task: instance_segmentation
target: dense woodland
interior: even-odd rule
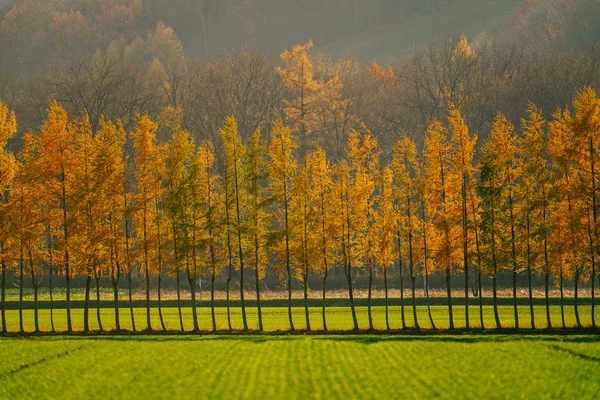
[[[165,281],[174,282],[179,299],[185,286],[196,306],[197,277],[209,278],[213,300],[216,279],[225,279],[227,296],[239,296],[246,329],[245,294],[255,293],[260,315],[260,292],[268,270],[288,293],[290,329],[294,329],[291,313],[292,285],[300,282],[306,299],[316,276],[325,302],[330,271],[342,271],[352,306],[354,325],[358,329],[353,297],[357,277],[367,277],[369,305],[376,276],[381,278],[387,297],[389,269],[400,269],[400,288],[410,288],[415,322],[416,277],[425,277],[424,296],[428,296],[430,274],[445,277],[450,324],[453,328],[452,283],[460,276],[465,298],[482,291],[482,277],[491,279],[496,317],[498,276],[510,276],[517,328],[517,278],[525,275],[533,320],[533,278],[542,277],[549,325],[549,288],[573,286],[577,324],[581,326],[577,306],[580,284],[590,286],[594,298],[598,258],[598,152],[600,128],[600,102],[594,90],[600,87],[597,20],[586,18],[599,12],[598,1],[579,1],[528,1],[517,11],[511,32],[499,37],[453,38],[440,42],[393,66],[361,65],[356,61],[311,53],[312,41],[283,52],[278,59],[267,51],[250,48],[214,58],[204,45],[189,51],[171,26],[148,17],[161,2],[84,2],[65,14],[53,14],[48,27],[37,33],[23,26],[24,17],[47,18],[42,2],[28,1],[9,6],[0,27],[2,45],[0,95],[0,124],[2,205],[0,209],[3,303],[8,275],[16,274],[21,300],[26,283],[34,288],[37,327],[37,297],[40,289],[66,285],[67,317],[71,331],[70,290],[76,277],[86,280],[85,330],[89,324],[89,305],[94,285],[98,302],[101,282],[112,282],[118,325],[118,289],[144,286],[150,330],[150,293],[161,294]],[[111,17],[130,18],[129,22],[113,22],[131,30],[105,29]],[[18,45],[19,36],[26,31],[29,45]],[[141,36],[141,21],[154,27]],[[205,1],[202,10],[211,10],[217,3]]]

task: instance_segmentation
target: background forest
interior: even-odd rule
[[[285,100],[290,96],[276,71],[281,51],[312,39],[316,47],[311,54],[317,83],[336,82],[325,96],[367,124],[384,145],[394,141],[403,130],[417,136],[432,118],[445,116],[448,101],[458,105],[470,126],[484,137],[497,110],[503,110],[513,122],[522,116],[529,99],[547,111],[570,104],[576,89],[599,84],[600,3],[595,0],[510,0],[438,0],[421,1],[361,0],[294,1],[252,0],[187,0],[174,3],[162,0],[112,0],[26,1],[1,0],[0,5],[0,98],[18,114],[20,134],[41,125],[49,99],[57,99],[72,116],[88,113],[95,127],[101,115],[112,120],[120,119],[129,129],[136,113],[142,111],[157,119],[166,106],[182,110],[183,124],[196,138],[216,137],[217,127],[227,115],[237,115],[243,137],[248,137],[257,125],[267,128],[274,114],[283,110]],[[369,79],[365,67],[375,60],[392,70],[395,77],[384,86]],[[460,34],[466,33],[474,58],[459,64],[452,59]],[[318,128],[326,135],[329,125]]]

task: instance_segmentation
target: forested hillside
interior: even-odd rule
[[[137,112],[146,112],[156,117],[170,106],[181,110],[184,125],[197,137],[213,135],[224,116],[244,114],[244,134],[249,135],[252,125],[265,123],[273,113],[281,112],[286,94],[276,73],[279,52],[312,39],[315,47],[311,53],[316,79],[324,83],[337,76],[337,99],[361,120],[375,124],[378,135],[395,137],[403,130],[419,132],[432,117],[442,116],[448,99],[460,104],[468,121],[478,130],[490,128],[486,124],[497,109],[504,109],[512,118],[519,118],[529,98],[549,110],[569,103],[576,88],[596,84],[600,6],[597,0],[546,1],[494,0],[415,1],[367,0],[290,1],[254,0],[188,0],[175,3],[159,0],[71,0],[67,1],[5,0],[0,3],[0,98],[19,114],[19,134],[40,125],[49,99],[58,99],[73,115],[89,114],[96,125],[102,115],[129,125]],[[364,67],[376,59],[391,63],[394,83],[378,87],[365,79]],[[465,33],[474,56],[471,62],[458,66],[451,58],[461,33]],[[254,101],[239,102],[240,97]]]
[[[0,3],[0,14],[3,18],[1,31],[6,44],[22,49],[20,62],[36,62],[31,57],[44,57],[66,49],[71,57],[78,57],[99,47],[104,48],[113,40],[131,41],[139,36],[144,37],[161,21],[174,29],[181,40],[187,55],[209,57],[246,46],[258,46],[274,52],[279,52],[296,43],[311,39],[324,45],[360,32],[372,32],[384,26],[397,26],[418,16],[426,14],[434,14],[449,5],[470,2],[463,0],[429,0],[425,1],[409,0],[295,0],[289,1],[261,0],[184,0],[175,2],[164,0],[48,0],[5,0]],[[497,11],[496,5],[505,1],[484,1],[490,13]],[[513,0],[511,6],[514,12],[515,5]]]

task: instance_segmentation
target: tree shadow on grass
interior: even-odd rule
[[[356,332],[348,331],[276,332],[261,333],[257,332],[204,332],[200,333],[188,332],[133,332],[118,333],[114,332],[83,334],[34,334],[21,336],[17,335],[0,337],[0,343],[7,340],[14,339],[29,341],[109,341],[125,343],[130,342],[230,342],[242,342],[258,344],[277,341],[293,341],[307,339],[323,341],[349,342],[366,345],[397,342],[448,343],[474,344],[479,343],[537,342],[552,343],[600,343],[600,334],[596,331],[541,331],[505,332],[460,332],[438,331],[416,331],[412,332],[392,331]]]
[[[525,336],[507,335],[473,335],[469,336],[465,335],[458,336],[435,336],[344,336],[318,337],[318,340],[334,341],[341,342],[352,342],[367,345],[383,343],[402,342],[443,343],[475,344],[480,343],[500,343],[521,342],[525,341],[530,342],[561,343],[600,343],[600,336],[558,336],[554,335],[548,336],[529,335]]]

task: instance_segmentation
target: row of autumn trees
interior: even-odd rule
[[[576,325],[581,326],[578,303],[580,281],[592,281],[592,323],[595,327],[594,288],[598,255],[598,148],[600,140],[600,101],[591,88],[580,92],[572,109],[558,110],[548,122],[532,103],[518,129],[499,112],[487,140],[478,148],[458,109],[450,104],[447,121],[433,120],[425,133],[422,145],[406,134],[397,139],[390,159],[382,159],[378,143],[366,126],[350,132],[344,156],[333,164],[319,146],[299,158],[297,142],[302,130],[292,131],[279,117],[272,123],[270,138],[263,138],[258,128],[248,140],[242,140],[234,117],[227,118],[220,130],[220,143],[197,142],[175,122],[169,124],[170,140],[160,144],[157,139],[158,124],[146,115],[139,115],[132,132],[127,133],[119,123],[102,120],[95,132],[86,118],[70,118],[58,102],[51,103],[46,120],[38,132],[25,134],[19,154],[2,151],[0,158],[3,201],[0,209],[2,264],[2,325],[6,328],[5,301],[6,274],[11,267],[17,270],[21,298],[20,323],[23,331],[23,281],[29,278],[34,290],[36,332],[38,327],[38,294],[43,278],[48,278],[52,302],[53,279],[65,279],[68,331],[72,331],[70,292],[73,277],[86,277],[84,329],[89,330],[89,304],[94,281],[100,330],[100,278],[107,277],[112,281],[116,330],[120,330],[118,291],[123,278],[127,281],[131,322],[135,330],[132,296],[132,277],[137,270],[145,284],[147,329],[152,329],[150,314],[151,290],[157,289],[161,328],[166,331],[161,308],[161,281],[166,274],[176,279],[180,327],[183,331],[180,276],[186,276],[192,299],[194,330],[199,331],[195,283],[199,275],[210,278],[212,327],[218,329],[215,314],[215,280],[221,273],[227,276],[227,319],[231,330],[230,296],[233,270],[239,270],[239,294],[244,330],[248,329],[245,294],[255,290],[259,327],[262,331],[260,283],[267,268],[274,268],[287,291],[289,326],[293,330],[291,280],[300,279],[304,289],[306,328],[311,329],[308,308],[308,278],[312,274],[322,277],[323,325],[327,330],[325,307],[328,272],[333,268],[344,269],[355,330],[359,328],[352,289],[357,274],[367,274],[369,327],[373,329],[371,306],[374,273],[383,273],[387,305],[389,268],[399,265],[401,271],[402,327],[406,327],[404,307],[405,270],[410,279],[413,324],[419,327],[416,309],[416,277],[439,272],[446,276],[449,324],[454,329],[451,280],[457,274],[464,276],[464,296],[468,304],[471,274],[475,275],[480,294],[482,276],[491,277],[495,326],[501,328],[497,300],[497,276],[506,270],[513,274],[514,324],[519,327],[517,308],[517,274],[527,274],[531,324],[535,328],[531,275],[544,276],[547,324],[551,326],[549,296],[551,280],[560,288],[562,302],[564,280],[574,280]],[[15,116],[0,103],[0,140],[3,150],[17,129]],[[483,328],[483,307],[480,296],[480,323]],[[244,275],[252,269],[253,283]],[[469,308],[465,308],[469,328]]]

